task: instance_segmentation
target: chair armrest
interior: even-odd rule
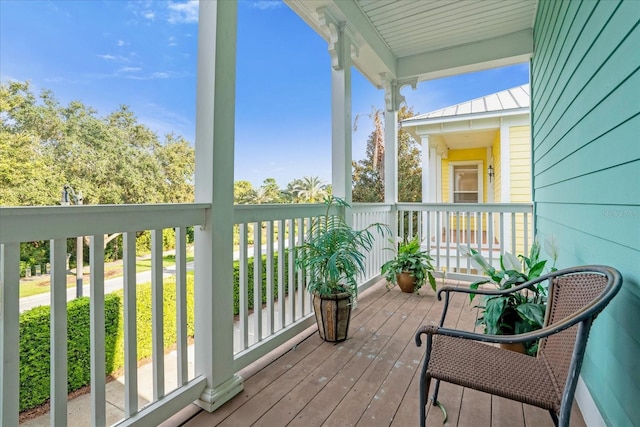
[[[560,321],[537,330],[521,334],[513,335],[493,335],[477,333],[431,325],[420,327],[416,333],[415,340],[417,346],[421,346],[422,342],[420,335],[424,334],[429,335],[442,335],[459,338],[491,343],[514,343],[538,340],[562,331],[569,328],[582,321],[594,315],[595,304],[590,304],[572,315]]]
[[[492,295],[501,295],[513,293],[526,288],[536,282],[528,282],[509,289],[501,290],[475,289],[458,287],[446,286],[439,290],[436,295],[438,301],[442,301],[442,294],[445,293],[445,302],[439,325],[442,326],[446,317],[450,298],[450,294],[455,292],[469,294]]]
[[[448,298],[449,292],[456,292],[469,294],[490,295],[504,295],[509,294],[523,290],[528,288],[537,283],[541,282],[538,277],[537,279],[526,282],[508,289],[477,289],[454,287],[449,286],[441,288],[437,294],[438,301],[442,299],[442,293],[446,293]]]
[[[593,319],[609,302],[622,286],[622,277],[618,271],[610,267],[597,265],[586,265],[552,272],[509,289],[501,290],[473,290],[469,288],[443,287],[436,296],[441,300],[441,293],[445,292],[447,296],[440,326],[423,326],[417,332],[415,337],[416,345],[420,346],[422,341],[419,335],[426,334],[430,337],[435,334],[439,334],[466,339],[495,343],[512,343],[536,340],[555,334],[589,318]],[[608,283],[600,296],[593,301],[571,315],[559,321],[535,331],[514,335],[493,335],[481,334],[442,327],[449,300],[449,293],[458,292],[470,294],[474,293],[488,295],[502,295],[519,291],[546,280],[567,274],[574,274],[576,273],[598,273],[608,277]]]

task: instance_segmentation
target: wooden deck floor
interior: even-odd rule
[[[306,338],[301,337],[298,343],[275,360],[257,365],[245,372],[244,391],[213,413],[201,411],[184,424],[189,427],[204,426],[403,426],[418,426],[418,374],[424,348],[417,348],[413,340],[416,329],[421,325],[439,321],[442,305],[430,290],[424,290],[420,296],[401,293],[397,288],[387,291],[382,281],[362,294],[353,313],[349,340],[336,345],[322,342],[316,331]],[[510,426],[554,426],[547,411],[442,382],[439,398],[448,411],[448,426]],[[476,313],[462,294],[452,299],[446,326],[473,330]],[[442,412],[436,407],[429,406],[427,426],[442,426]],[[574,403],[571,426],[580,427],[586,425]]]

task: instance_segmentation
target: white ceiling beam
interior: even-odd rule
[[[358,41],[364,41],[382,63],[387,68],[386,72],[396,77],[396,58],[389,48],[371,24],[369,20],[355,2],[351,1],[333,1],[334,5],[345,17],[351,30],[362,39]],[[369,78],[379,79],[380,72],[373,74]]]
[[[418,77],[420,81],[433,79],[447,76],[520,63],[528,61],[533,53],[533,33],[531,28],[506,35],[451,48],[414,55],[398,59],[397,72],[397,79],[403,79],[413,77]]]
[[[386,73],[395,79],[397,65],[395,57],[386,44],[354,1],[318,0],[309,1],[301,0],[283,0],[286,4],[325,40],[330,44],[331,36],[329,29],[318,12],[325,15],[327,11],[338,23],[344,23],[347,30],[352,36],[352,43],[359,47],[357,57],[352,58],[353,64],[367,79],[379,88],[383,87],[383,82],[380,77],[380,73]]]

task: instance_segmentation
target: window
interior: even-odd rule
[[[453,203],[478,203],[480,199],[480,195],[479,191],[480,185],[479,181],[478,166],[477,164],[468,164],[464,165],[453,165]]]

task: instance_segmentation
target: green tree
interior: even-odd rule
[[[268,178],[263,181],[263,185],[258,189],[256,196],[256,200],[257,200],[260,199],[259,203],[256,201],[255,204],[267,203],[282,203],[282,198],[281,191],[275,179],[273,178]]]
[[[316,203],[322,201],[328,194],[326,187],[321,179],[317,177],[306,176],[294,187],[294,191],[298,200],[305,203]]]
[[[399,202],[418,202],[422,200],[422,178],[421,155],[421,147],[420,143],[414,140],[408,132],[400,127],[400,121],[407,119],[415,115],[412,107],[403,106],[398,113],[398,195]]]
[[[157,148],[156,153],[158,159],[160,163],[162,179],[163,184],[161,189],[164,201],[171,203],[194,202],[194,184],[193,180],[195,171],[195,150],[184,138],[171,134],[166,135],[164,144]]]
[[[35,97],[29,92],[27,83],[12,82],[6,85],[0,85],[0,206],[52,205],[60,199],[61,186],[57,185],[62,179],[52,165],[43,149],[39,133],[47,128],[47,124],[55,119],[49,117],[42,126],[31,126],[37,122],[35,118],[38,114]],[[24,125],[26,120],[30,125]]]
[[[3,185],[0,189],[0,200],[4,204],[36,205],[57,204],[63,184],[69,184],[77,191],[82,191],[85,204],[96,204],[187,202],[193,200],[194,149],[182,137],[169,133],[161,143],[156,134],[138,121],[134,113],[125,104],[105,117],[100,117],[95,110],[78,101],[71,101],[66,107],[59,104],[52,92],[45,90],[37,97],[32,93],[29,83],[10,82],[0,84],[0,132],[2,132],[0,172]]]
[[[374,129],[368,137],[365,158],[357,162],[353,162],[353,202],[384,202],[384,132],[382,120],[382,111],[374,109],[369,116],[374,124]],[[421,153],[420,146],[409,134],[399,126],[400,121],[413,116],[413,109],[403,106],[398,113],[398,167],[398,200],[402,202],[413,202],[421,200],[422,184]]]
[[[234,204],[247,204],[252,203],[252,201],[255,197],[256,190],[252,186],[251,182],[244,180],[234,182]]]
[[[286,188],[282,192],[284,201],[288,203],[299,203],[298,193],[296,189],[302,185],[302,179],[296,178],[287,184]]]
[[[156,203],[193,201],[193,179],[195,160],[194,149],[181,137],[169,133],[162,144],[155,133],[137,121],[135,114],[124,104],[105,117],[100,117],[95,110],[78,101],[72,101],[66,106],[61,106],[51,91],[44,90],[37,96],[33,94],[28,82],[8,82],[0,84],[0,205],[37,206],[59,204],[63,186],[68,183],[78,192],[82,192],[85,204]],[[23,261],[35,262],[48,243],[23,244]],[[105,244],[116,245],[116,241],[110,243],[118,234],[105,236]],[[118,253],[118,247],[108,251]]]

